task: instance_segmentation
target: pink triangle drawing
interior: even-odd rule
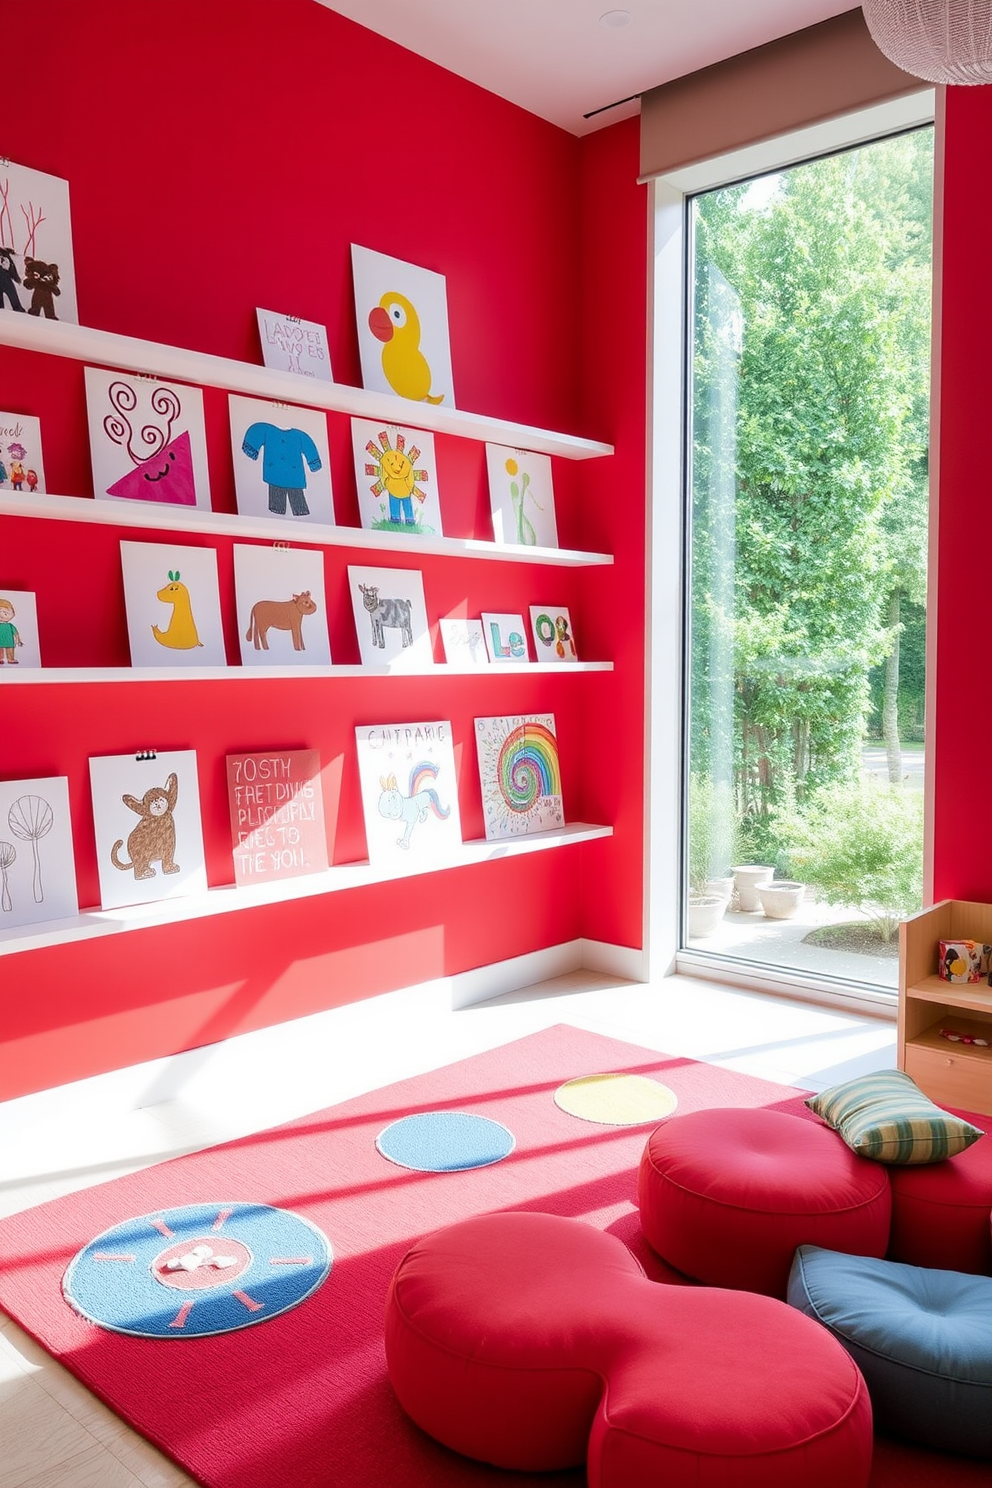
[[[186,430],[167,444],[158,454],[144,461],[107,488],[108,495],[126,499],[195,506],[196,498],[190,437]]]

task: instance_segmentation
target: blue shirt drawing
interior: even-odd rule
[[[252,460],[256,460],[264,446],[262,478],[266,484],[292,490],[305,489],[307,481],[304,465],[304,459],[312,473],[321,469],[321,460],[313,440],[306,432],[295,428],[280,429],[268,422],[255,422],[245,434],[241,450]]]

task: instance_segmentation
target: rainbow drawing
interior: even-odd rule
[[[552,731],[542,724],[525,723],[508,734],[500,750],[498,761],[498,777],[500,790],[509,809],[518,812],[528,812],[541,797],[560,796],[560,776],[556,737]]]
[[[489,840],[552,829],[564,824],[558,749],[553,715],[475,719],[475,725],[486,834]]]

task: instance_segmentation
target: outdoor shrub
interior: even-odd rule
[[[736,819],[732,790],[729,784],[716,784],[707,776],[691,773],[688,784],[688,861],[689,883],[694,892],[702,892],[706,880],[727,874],[735,861]]]
[[[884,941],[891,940],[900,920],[919,909],[922,901],[923,793],[884,783],[870,776],[823,786],[803,807],[786,807],[775,813],[778,836],[788,852],[794,876],[817,888],[828,903],[859,908],[878,924]]]

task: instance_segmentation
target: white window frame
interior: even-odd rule
[[[760,991],[795,996],[851,1010],[880,1013],[892,1010],[896,993],[788,969],[780,971],[686,950],[680,947],[683,893],[683,722],[685,705],[687,521],[686,480],[689,245],[687,239],[686,197],[928,124],[935,124],[935,203],[940,201],[942,119],[934,89],[923,88],[917,93],[694,165],[650,181],[649,304],[646,554],[646,674],[644,938],[646,976],[657,978],[678,972]],[[933,822],[933,644],[936,603],[931,589],[927,623],[927,725],[925,777],[924,903],[932,898]],[[930,572],[935,573],[939,318],[939,212],[934,210],[934,319],[931,392]]]

